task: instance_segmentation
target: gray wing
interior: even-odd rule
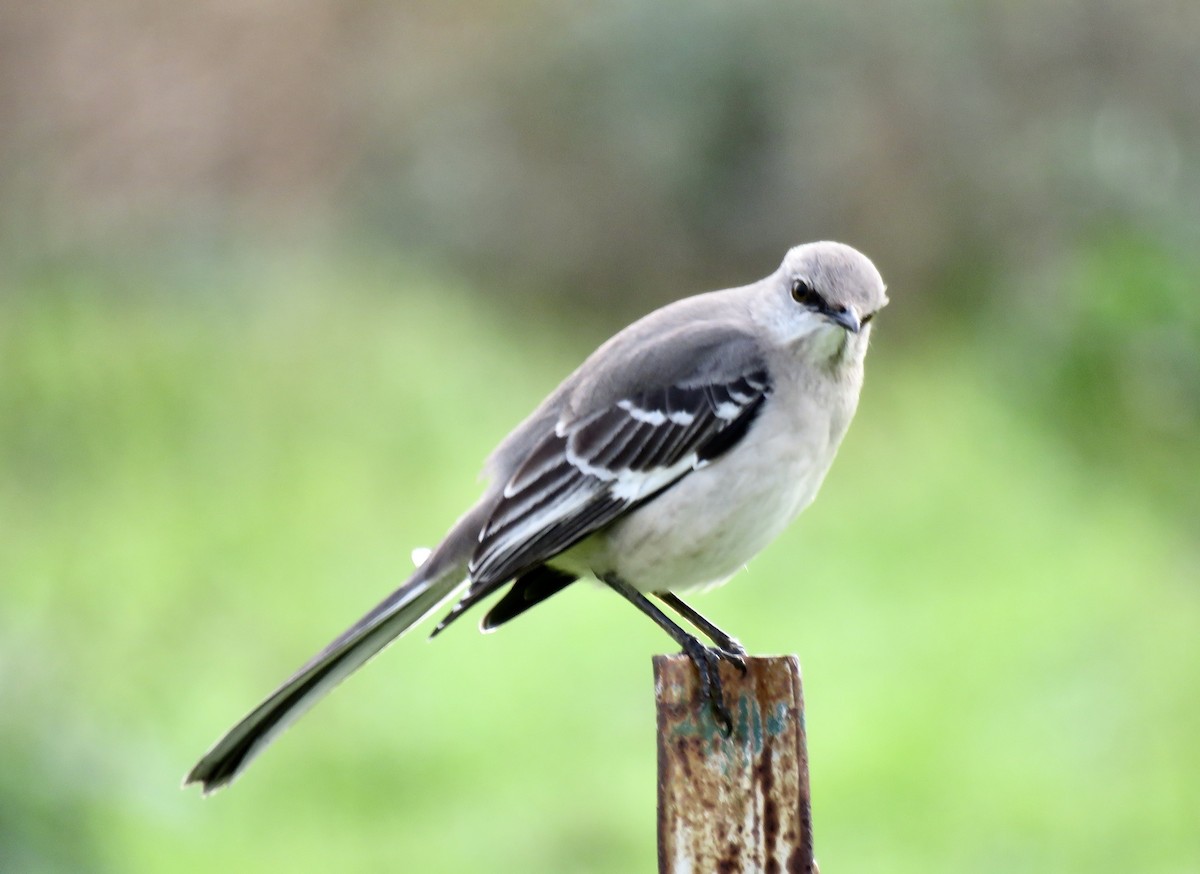
[[[746,433],[771,389],[766,363],[747,338],[738,337],[737,355],[730,360],[728,343],[698,349],[689,373],[671,381],[627,393],[615,401],[571,420],[560,419],[554,428],[537,441],[508,479],[479,534],[479,541],[468,567],[471,583],[463,599],[437,628],[438,632],[469,607],[510,580],[537,567],[634,508],[649,501],[690,472],[704,466],[736,444]],[[709,356],[724,351],[726,360],[715,364]],[[640,379],[643,386],[654,379]]]

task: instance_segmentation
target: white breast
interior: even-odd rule
[[[642,591],[681,591],[707,588],[724,582],[773,540],[814,499],[829,468],[845,427],[833,410],[810,401],[811,393],[790,391],[791,385],[776,391],[741,444],[706,467],[689,474],[657,498],[561,557],[563,564],[579,572],[614,573]]]

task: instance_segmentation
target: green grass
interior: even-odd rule
[[[487,450],[578,360],[578,350],[530,318],[417,273],[311,264],[98,278],[36,276],[0,295],[0,723],[0,870],[25,872],[374,871],[632,872],[653,870],[655,761],[649,656],[668,644],[652,625],[600,590],[579,586],[488,638],[463,625],[428,645],[419,633],[404,639],[301,722],[232,789],[206,801],[177,787],[193,760],[259,697],[406,575],[411,547],[431,544],[479,492],[474,476]],[[1125,479],[1086,467],[1004,404],[966,344],[923,338],[921,349],[901,347],[882,322],[859,416],[817,505],[738,580],[698,604],[757,652],[798,652],[804,661],[818,854],[827,872],[1200,871],[1195,815],[1200,808],[1200,553],[1186,530]],[[618,326],[588,324],[590,340]]]

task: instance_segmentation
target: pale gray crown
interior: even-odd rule
[[[860,319],[867,320],[888,303],[885,286],[878,271],[870,260],[855,249],[844,244],[825,241],[796,246],[787,253],[780,268],[780,275],[789,291],[796,280],[806,281],[832,308],[848,307],[853,309]]]

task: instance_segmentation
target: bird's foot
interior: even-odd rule
[[[748,669],[747,665],[748,651],[734,638],[726,635],[714,641],[716,648],[720,653],[722,658],[738,669],[742,676],[746,676]]]
[[[683,647],[683,651],[691,660],[697,669],[700,681],[701,703],[709,708],[722,735],[727,738],[731,736],[733,731],[733,722],[731,713],[725,703],[719,670],[719,665],[722,660],[729,662],[746,674],[745,651],[730,638],[740,652],[733,650],[727,650],[723,647],[707,647],[694,638],[690,638]]]

